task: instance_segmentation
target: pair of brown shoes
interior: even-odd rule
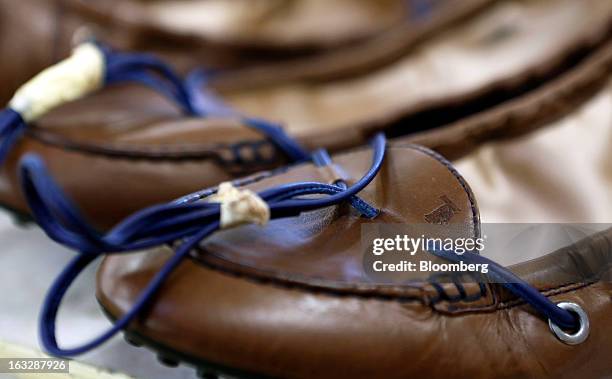
[[[220,372],[271,377],[575,377],[604,378],[612,372],[605,356],[611,304],[607,274],[611,233],[605,232],[565,249],[510,268],[520,278],[476,254],[457,255],[439,251],[436,260],[492,265],[488,281],[464,282],[420,276],[393,285],[372,277],[359,244],[364,228],[387,224],[442,224],[439,237],[482,239],[478,208],[468,185],[446,159],[414,142],[457,159],[487,141],[519,135],[556,122],[607,85],[612,64],[612,6],[605,0],[575,1],[477,2],[449,10],[447,2],[434,3],[430,16],[398,34],[394,28],[344,44],[337,52],[319,48],[282,61],[192,76],[189,81],[178,81],[149,56],[121,55],[93,45],[86,45],[100,54],[106,84],[136,80],[141,83],[108,87],[54,109],[27,125],[8,157],[0,200],[6,207],[28,211],[18,189],[21,184],[37,219],[53,239],[82,251],[53,288],[43,313],[43,343],[53,353],[69,356],[89,349],[61,350],[54,338],[53,325],[62,292],[81,268],[103,253],[129,252],[160,245],[143,253],[107,256],[99,270],[97,296],[103,308],[134,341],[157,351],[167,362],[184,361],[198,366],[204,374]],[[48,179],[38,160],[21,158],[32,151],[41,156],[58,183],[92,222],[104,228],[118,224],[102,236],[92,231]],[[165,206],[154,206],[118,223],[132,212],[249,174],[210,199],[217,190],[202,191]],[[374,152],[358,147],[383,130],[393,139],[385,149],[381,136],[375,137]],[[316,146],[334,152],[349,149],[332,157],[317,152],[310,162],[302,162]],[[111,14],[74,1],[74,5],[114,20]],[[285,133],[262,119],[276,120],[285,126]],[[240,225],[244,223],[268,223],[265,227]],[[21,182],[16,174],[21,160]]]

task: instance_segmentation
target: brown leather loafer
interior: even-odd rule
[[[264,229],[254,226],[225,231],[202,243],[192,258],[181,263],[168,285],[163,287],[146,313],[130,325],[128,340],[157,350],[163,363],[183,361],[196,365],[202,373],[222,372],[241,376],[297,378],[328,377],[408,377],[409,367],[410,348],[417,351],[426,343],[428,333],[437,334],[435,325],[425,326],[437,314],[426,304],[435,291],[432,286],[377,286],[363,278],[363,252],[359,247],[361,228],[371,222],[342,205],[304,214],[297,218],[276,220]],[[359,196],[382,211],[375,223],[424,223],[427,215],[450,203],[454,210],[448,222],[456,226],[457,237],[473,237],[479,234],[478,209],[467,185],[445,160],[427,150],[414,146],[388,148],[386,162],[377,177]],[[165,247],[154,251],[105,259],[98,273],[98,301],[111,318],[120,318],[131,306],[143,287],[172,254],[172,248]],[[328,182],[331,178],[328,169],[307,164],[276,174],[264,176],[246,186],[254,191],[301,180]],[[361,149],[334,157],[334,165],[343,169],[348,178],[357,178],[366,171],[370,158],[368,150]],[[473,304],[485,304],[487,300],[478,300]]]
[[[258,62],[270,62],[333,53],[336,57],[375,38],[386,41],[391,51],[398,50],[393,45],[409,46],[449,24],[472,14],[492,0],[470,0],[460,7],[449,1],[418,0],[411,4],[398,0],[376,1],[372,0],[355,2],[346,0],[316,1],[294,0],[290,1],[258,0],[258,3],[226,0],[177,2],[173,1],[111,0],[91,1],[75,0],[43,1],[39,0],[1,0],[0,7],[2,52],[7,58],[1,72],[0,103],[4,104],[21,84],[44,68],[64,57],[70,52],[75,43],[93,35],[99,40],[124,50],[152,52],[172,61],[174,65],[184,70],[200,67],[216,68],[250,66]],[[336,22],[338,13],[342,15],[342,22]]]
[[[344,0],[296,0],[284,1],[272,0],[238,1],[226,0],[177,2],[173,1],[107,0],[92,2],[80,0],[62,0],[63,7],[74,23],[65,25],[66,32],[71,33],[75,25],[84,24],[96,31],[100,38],[112,38],[106,41],[124,49],[149,50],[153,48],[155,52],[182,55],[182,59],[197,60],[199,65],[220,63],[242,65],[246,62],[267,62],[332,53],[336,56],[364,42],[375,40],[392,40],[399,36],[404,41],[421,37],[452,21],[469,15],[492,0],[469,0],[459,6],[451,1],[429,0],[406,1],[398,0],[369,0],[356,2]]]
[[[242,377],[323,378],[421,377],[434,378],[566,378],[604,379],[611,372],[606,352],[610,347],[609,339],[612,305],[610,301],[609,265],[611,256],[612,230],[566,248],[510,268],[552,301],[579,304],[590,320],[589,339],[573,347],[559,340],[529,306],[496,284],[490,284],[483,293],[471,286],[462,298],[453,286],[442,283],[449,295],[440,299],[431,283],[393,287],[375,286],[357,279],[366,276],[358,256],[351,256],[329,237],[333,231],[311,232],[305,239],[315,250],[304,253],[304,244],[290,245],[286,236],[278,232],[281,242],[268,244],[266,248],[277,248],[273,253],[252,243],[243,249],[231,233],[205,244],[196,252],[192,261],[184,262],[153,303],[149,311],[130,326],[125,335],[129,342],[155,350],[166,365],[181,362],[198,367],[201,373],[225,373]],[[98,300],[113,320],[132,306],[136,296],[172,254],[172,249],[167,248],[129,256],[106,258],[98,274]],[[596,274],[589,283],[581,279],[584,271]],[[269,236],[246,232],[257,242]],[[351,241],[343,228],[341,241]],[[285,226],[292,236],[294,224]],[[457,359],[467,354],[470,359]]]
[[[193,95],[182,79],[160,60],[149,54],[118,52],[98,43],[90,42],[78,46],[70,57],[42,72],[19,89],[4,110],[0,111],[0,162],[3,174],[0,192],[0,204],[16,211],[27,211],[17,184],[16,162],[27,153],[37,153],[45,158],[62,183],[99,227],[109,226],[132,212],[152,204],[170,200],[187,192],[241,175],[310,159],[310,153],[274,124],[235,113],[214,99]],[[153,191],[150,196],[140,192],[145,184],[172,181],[171,191]],[[99,188],[105,188],[106,206],[100,203]],[[184,169],[181,174],[175,176],[171,173],[180,166]],[[190,165],[195,171],[186,172]]]
[[[243,175],[282,166],[288,162],[288,157],[264,136],[236,118],[201,118],[185,117],[177,106],[152,90],[134,85],[123,85],[105,89],[88,97],[60,107],[31,125],[23,139],[16,145],[5,166],[4,183],[0,188],[0,204],[22,212],[28,212],[20,194],[15,166],[24,153],[35,152],[45,157],[53,174],[89,217],[100,226],[108,227],[127,215],[149,205],[173,199],[183,194]],[[525,94],[449,124],[396,139],[400,144],[406,142],[422,144],[455,159],[492,140],[526,134],[570,112],[604,86],[612,63],[612,45],[607,43],[586,56],[570,70]],[[285,129],[309,150],[321,146],[334,151],[363,144],[372,131],[364,125],[329,130],[315,126],[299,131],[288,124]],[[389,125],[385,129],[392,136],[410,131],[406,127]],[[151,183],[168,183],[152,191]],[[98,188],[105,188],[106,196],[101,198],[98,194]],[[99,202],[106,198],[110,200],[101,207]]]
[[[284,50],[311,50],[336,47],[370,37],[417,16],[415,7],[411,7],[409,2],[394,0],[374,1],[370,0],[355,2],[342,0],[314,1],[295,0],[287,1],[268,0],[244,1],[190,1],[186,2],[162,1],[151,2],[139,0],[121,1],[107,0],[94,3],[77,0],[66,2],[86,16],[98,15],[99,19],[104,15],[107,19],[106,24],[114,23],[125,28],[130,27],[136,29],[155,29],[164,34],[197,38],[201,38],[203,42],[253,49]],[[420,7],[433,8],[437,3],[425,4]]]
[[[605,378],[611,370],[605,353],[610,347],[609,326],[612,321],[609,279],[611,230],[595,234],[568,247],[506,269],[483,256],[467,251],[460,253],[433,250],[437,258],[478,265],[489,281],[461,282],[428,275],[398,282],[379,280],[367,269],[368,246],[359,243],[368,227],[379,229],[389,224],[438,226],[436,239],[482,239],[478,208],[469,187],[448,161],[428,150],[413,145],[388,147],[383,155],[381,137],[376,137],[374,154],[361,149],[289,168],[248,178],[232,186],[198,192],[169,205],[151,208],[130,217],[104,236],[92,234],[45,176],[36,159],[24,163],[24,185],[35,214],[48,234],[57,241],[82,250],[53,285],[43,310],[41,339],[51,353],[70,356],[88,351],[123,327],[129,339],[158,352],[162,361],[171,365],[181,361],[195,365],[206,378],[221,373],[242,377],[325,378],[349,377],[514,378],[541,378],[564,377]],[[181,241],[155,249],[106,257],[99,269],[97,299],[112,319],[121,321],[107,334],[81,347],[65,349],[58,346],[54,326],[59,304],[70,284],[86,266],[107,251],[125,252],[177,238]],[[266,226],[238,226],[244,222],[266,223],[267,218],[273,218]],[[226,229],[212,235],[223,224]]]
[[[359,50],[334,58],[325,57],[234,72],[222,73],[207,81],[231,106],[248,114],[263,116],[287,125],[289,133],[299,138],[314,128],[320,129],[314,144],[330,148],[349,147],[352,141],[364,142],[374,130],[387,130],[393,125],[392,136],[416,133],[458,121],[531,92],[575,68],[586,59],[602,50],[609,39],[612,23],[612,7],[609,1],[595,0],[591,2],[559,1],[533,1],[521,2],[509,0],[499,2],[482,10],[475,16],[453,24],[420,44],[378,60],[361,58],[376,56],[371,51],[384,50],[386,45]],[[435,141],[419,141],[428,145]],[[566,31],[560,37],[558,30]]]
[[[76,31],[86,25],[95,25],[98,37],[121,49],[156,52],[180,68],[244,66],[252,67],[219,77],[213,85],[232,98],[243,112],[288,122],[300,130],[313,124],[342,129],[352,127],[355,120],[371,129],[392,123],[412,124],[419,120],[419,129],[430,128],[461,118],[532,88],[545,79],[553,77],[609,36],[611,12],[606,1],[579,2],[532,1],[525,3],[507,0],[498,3],[487,0],[469,0],[460,7],[448,1],[428,3],[431,15],[416,23],[402,23],[363,41],[290,60],[284,63],[260,66],[243,54],[226,52],[233,49],[225,43],[218,55],[208,39],[174,31],[156,23],[146,7],[163,6],[166,2],[121,1],[122,7],[109,0],[92,3],[79,0],[62,0],[57,7],[37,5],[36,0],[26,0],[19,5],[14,16],[11,4],[0,3],[0,15],[17,25],[32,23],[44,26],[32,30],[33,35],[13,35],[19,27],[8,27],[3,36],[7,41],[6,46],[20,46],[7,53],[16,64],[4,70],[9,85],[5,87],[5,100],[24,81],[54,61],[68,54]],[[28,54],[28,49],[23,49],[25,38],[44,52]],[[519,57],[524,50],[534,50],[533,56],[507,61],[508,56]],[[279,54],[258,53],[257,56],[279,60]],[[531,44],[535,35],[543,48],[535,48]],[[473,68],[486,66],[491,68],[487,73]],[[560,28],[566,31],[560,39],[555,32]],[[397,87],[386,86],[393,81]],[[505,62],[497,66],[492,62]],[[245,87],[253,88],[245,93]]]

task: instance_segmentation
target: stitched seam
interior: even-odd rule
[[[406,286],[391,286],[387,287],[375,286],[368,288],[362,285],[339,289],[322,285],[318,286],[311,283],[292,281],[282,278],[274,277],[275,273],[259,275],[254,273],[242,272],[210,263],[190,256],[197,264],[202,265],[210,269],[227,275],[263,285],[269,285],[290,290],[298,290],[309,293],[323,294],[343,298],[373,299],[383,301],[390,301],[398,303],[419,302],[424,305],[431,305],[432,310],[439,313],[447,313],[432,306],[443,301],[450,304],[474,302],[483,298],[487,294],[482,292],[472,296],[468,299],[459,299],[445,300],[431,299],[425,292],[425,287],[432,284],[428,282],[416,283],[409,288],[422,292],[419,295],[415,294],[409,295],[379,293],[381,289],[393,291],[406,289]],[[488,291],[491,297],[491,301],[479,306],[461,308],[460,311],[468,312],[485,311],[492,311],[496,312],[525,304],[523,300],[518,299],[507,302],[497,302],[497,296],[490,283],[487,283]],[[553,296],[588,287],[600,281],[584,284],[568,284],[539,291],[546,296]],[[279,175],[282,171],[277,170],[241,183],[240,186],[246,185]],[[478,220],[478,216],[473,198],[465,186],[461,186],[467,191],[475,218]],[[410,143],[407,147],[427,153],[432,151]],[[206,253],[200,245],[193,249],[199,253]],[[432,152],[431,156],[437,159],[437,154]],[[397,145],[388,148],[398,148]]]
[[[347,289],[338,289],[331,287],[324,287],[302,282],[290,282],[271,277],[255,276],[250,273],[240,272],[222,267],[199,260],[195,259],[196,263],[214,271],[222,273],[229,276],[248,281],[256,284],[267,285],[282,289],[298,291],[304,292],[310,294],[318,294],[342,298],[370,299],[398,303],[419,302],[424,305],[432,305],[429,298],[423,294],[417,295],[384,294],[377,292],[380,287],[376,288],[362,290],[362,292],[348,292]],[[516,300],[508,303],[499,303],[493,308],[495,302],[485,305],[474,307],[459,309],[465,312],[487,311],[496,312],[525,305],[526,303],[521,300]],[[551,289],[541,292],[545,296],[550,297],[590,287],[595,284],[602,282],[600,281],[595,281],[591,283],[585,283],[577,285],[566,285]],[[422,291],[423,287],[428,283],[423,282],[421,285],[417,284],[409,288]],[[434,307],[430,307],[433,311],[444,314],[453,312],[444,312]],[[384,288],[392,290],[398,288],[403,289],[407,287],[396,286]],[[200,247],[193,250],[201,251]],[[456,303],[462,301],[449,302],[450,303]]]
[[[601,282],[601,280],[594,280],[590,282],[578,283],[563,284],[558,286],[548,287],[544,289],[538,287],[538,291],[545,296],[549,297],[554,296],[589,287],[597,283]],[[498,302],[496,308],[495,306],[495,311],[514,308],[528,304],[525,301],[519,298],[516,298],[508,301],[502,301]],[[485,306],[481,307],[467,308],[461,309],[467,311],[473,311],[482,310],[488,307]]]
[[[383,294],[379,292],[374,292],[370,294],[362,293],[366,291],[395,290],[404,290],[407,286],[396,286],[382,287],[378,285],[372,286],[355,285],[347,288],[339,289],[328,287],[318,286],[312,283],[308,283],[295,281],[288,278],[283,278],[280,273],[271,272],[263,274],[234,270],[197,259],[192,257],[197,263],[202,264],[209,268],[237,276],[243,278],[249,278],[264,284],[273,283],[279,286],[289,288],[301,287],[305,288],[316,289],[316,292],[328,292],[337,294],[339,296],[346,296],[353,295],[359,297],[388,299],[407,300],[419,300],[424,303],[431,303],[431,299],[424,292],[425,286],[432,284],[429,282],[421,282],[417,283],[411,288],[420,290],[421,294],[418,298],[413,295],[409,296],[404,296],[397,294]],[[412,144],[402,146],[424,153],[444,165],[456,178],[466,193],[471,204],[472,218],[475,233],[480,234],[477,225],[479,218],[476,205],[472,194],[463,179],[459,174],[446,159],[430,150],[420,146]],[[201,246],[197,246],[194,250],[202,254],[206,253]],[[396,145],[387,147],[387,149],[402,149]],[[448,302],[465,302],[466,298]],[[480,300],[483,294],[481,294],[472,301]],[[269,177],[278,176],[277,172]],[[348,291],[364,291],[359,293]]]
[[[507,113],[501,115],[495,119],[496,121],[476,126],[474,123],[469,130],[471,136],[479,141],[487,138],[491,132],[496,132],[498,124],[509,121],[514,117],[519,117],[525,114],[529,116],[524,122],[532,122],[539,119],[546,111],[564,101],[568,102],[577,97],[587,88],[587,94],[595,91],[606,83],[607,74],[606,69],[612,62],[612,55],[610,55],[593,67],[588,67],[590,76],[580,75],[582,72],[577,73],[578,78],[572,80],[567,83],[560,82],[557,89],[549,94],[546,87],[544,90],[537,91],[531,96],[527,95],[525,101],[517,101]],[[591,87],[597,87],[592,91],[588,90]],[[573,71],[567,74],[570,75],[575,73]],[[561,115],[555,118],[561,118]],[[581,103],[585,101],[580,100]]]
[[[475,198],[473,193],[462,176],[449,161],[440,154],[430,149],[418,145],[408,144],[406,146],[417,150],[435,159],[444,165],[455,177],[460,184],[467,195],[470,203],[472,214],[472,223],[476,237],[480,237],[480,218]],[[442,301],[452,304],[455,303],[471,303],[476,302],[483,298],[487,294],[487,290],[482,291],[467,298],[460,296],[455,297],[451,296],[445,291],[443,287],[440,287],[439,296],[430,300],[432,306]],[[490,303],[483,305],[486,306],[491,306],[495,304],[495,299],[492,295]],[[485,283],[486,288],[491,291],[490,285],[489,283]]]
[[[574,75],[578,77],[568,81],[564,78],[551,83],[555,89],[552,94],[548,85],[520,98],[509,101],[508,106],[502,106],[502,112],[498,112],[495,108],[456,120],[447,126],[436,129],[431,129],[412,136],[406,136],[412,143],[423,143],[432,148],[447,152],[455,157],[464,155],[465,149],[458,155],[452,148],[457,145],[457,132],[462,130],[470,136],[463,142],[472,146],[487,140],[504,138],[500,133],[508,129],[503,125],[511,122],[513,118],[521,117],[521,124],[530,124],[546,123],[549,118],[542,120],[542,115],[547,111],[551,114],[551,109],[545,110],[541,108],[553,106],[552,112],[557,119],[562,117],[564,112],[559,110],[558,103],[571,102],[574,106],[585,101],[585,95],[594,93],[601,87],[600,83],[605,83],[606,69],[612,62],[612,55],[608,54],[601,62],[593,61],[601,58],[598,54],[596,58],[591,57],[579,66],[574,67],[568,75]],[[524,134],[531,130],[538,129],[536,124],[530,128],[520,127],[516,135]],[[600,47],[597,51],[604,49],[606,45]]]
[[[274,151],[281,154],[276,154],[268,161],[246,161],[235,155],[235,151],[241,147],[249,145],[258,145],[263,141],[240,141],[234,144],[229,145],[217,145],[215,150],[206,150],[190,152],[177,150],[176,155],[169,152],[160,151],[152,152],[148,154],[144,151],[119,151],[105,150],[104,146],[98,150],[92,146],[88,147],[58,144],[29,131],[25,135],[36,142],[53,149],[77,153],[82,155],[100,157],[108,159],[120,159],[138,161],[150,161],[154,162],[165,161],[177,162],[182,161],[202,161],[211,160],[218,164],[226,167],[232,165],[244,170],[259,168],[283,162],[280,158],[282,153],[272,144]],[[222,151],[229,152],[232,156],[233,160],[224,159]]]
[[[361,287],[349,287],[341,289],[325,286],[319,286],[309,283],[288,280],[270,276],[258,276],[252,273],[241,272],[200,260],[192,257],[196,263],[214,271],[219,272],[237,278],[250,281],[257,284],[268,285],[283,289],[294,290],[299,290],[311,294],[323,294],[343,298],[353,298],[370,299],[399,302],[416,301],[427,304],[427,297],[420,295],[413,295],[385,294],[378,292],[380,287],[378,286],[369,289]],[[400,289],[405,289],[405,286],[384,287],[389,290]],[[421,285],[415,285],[412,289],[422,291]],[[347,290],[360,290],[360,292],[351,292]],[[201,252],[201,248],[197,247],[194,250]]]
[[[472,223],[474,228],[474,232],[476,237],[480,237],[480,218],[478,209],[476,201],[473,193],[471,189],[470,189],[462,175],[457,171],[450,161],[449,161],[441,155],[427,148],[418,145],[410,144],[407,146],[422,152],[428,155],[437,160],[445,166],[455,177],[462,187],[466,193],[470,202],[471,209],[472,213]]]
[[[40,133],[36,128],[30,128],[27,132],[27,136],[34,140],[43,144],[52,146],[57,148],[64,149],[97,155],[125,156],[132,157],[141,155],[146,158],[151,156],[152,154],[156,154],[160,157],[168,156],[172,158],[176,157],[176,155],[186,153],[205,155],[221,154],[224,152],[231,152],[231,148],[237,148],[255,141],[239,141],[234,144],[209,144],[193,150],[189,150],[183,147],[172,150],[163,147],[147,146],[143,146],[138,149],[124,149],[121,145],[115,144],[104,144],[96,145],[85,143],[72,142],[71,140],[59,141],[52,134],[44,132]]]

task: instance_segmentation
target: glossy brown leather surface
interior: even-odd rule
[[[373,281],[363,273],[363,253],[358,247],[363,228],[372,223],[345,206],[310,212],[294,219],[274,220],[264,230],[254,225],[220,232],[208,239],[200,248],[196,258],[205,264],[215,266],[231,272],[246,272],[268,280],[293,281],[297,285],[312,285],[313,279],[324,282],[331,282],[337,290],[358,290],[358,287],[371,288]],[[436,230],[432,237],[447,238],[462,238],[479,235],[478,213],[474,199],[463,180],[449,168],[449,164],[430,151],[414,146],[395,146],[388,149],[388,160],[380,174],[380,180],[376,180],[360,193],[361,198],[384,210],[376,219],[376,223],[389,224],[428,224],[428,215],[451,204],[454,210],[444,222],[452,224]],[[267,189],[280,183],[311,180],[325,182],[334,181],[325,169],[306,165],[290,169],[284,174],[261,179],[247,186],[256,191]],[[357,180],[369,167],[368,152],[361,149],[355,152],[339,155],[334,162],[346,176],[349,182]]]
[[[299,363],[286,361],[285,354],[289,357],[299,354],[320,354],[321,350],[312,348],[313,342],[331,352],[344,338],[339,328],[350,327],[348,323],[335,325],[334,319],[344,312],[328,308],[328,315],[318,320],[314,313],[303,319],[299,312],[326,306],[308,293],[316,288],[324,292],[360,296],[383,294],[397,298],[421,298],[425,292],[422,288],[386,286],[379,287],[368,283],[352,283],[349,271],[338,266],[353,266],[359,254],[358,244],[361,227],[367,221],[345,206],[337,206],[291,219],[276,220],[262,230],[254,231],[247,227],[219,234],[201,248],[212,251],[199,256],[201,263],[186,261],[167,283],[143,324],[143,332],[161,342],[172,342],[172,346],[217,363],[233,366],[242,361],[237,367],[247,370],[268,366],[272,359],[280,365]],[[389,147],[386,161],[379,175],[359,196],[381,209],[382,213],[374,222],[404,223],[425,222],[425,216],[445,203],[440,199],[444,195],[459,209],[448,222],[460,227],[462,237],[478,235],[478,214],[476,205],[465,183],[442,159],[418,146]],[[100,272],[98,298],[115,317],[126,310],[133,298],[167,256],[165,252],[106,259]],[[256,190],[279,184],[307,180],[329,181],[328,170],[305,164],[275,175],[263,173],[246,186]],[[370,164],[371,153],[367,148],[334,157],[334,162],[346,172],[350,181],[359,178]],[[226,263],[216,269],[229,273],[223,274],[206,266],[215,266],[215,262],[205,260],[208,254]],[[265,341],[274,341],[269,352],[255,345]],[[360,310],[359,300],[348,298],[352,310]],[[331,301],[341,308],[345,301],[331,296]],[[277,319],[284,312],[295,312],[293,317]],[[297,286],[305,290],[287,290],[286,286]],[[326,336],[330,328],[337,331]],[[343,282],[349,286],[339,286],[337,282]],[[331,234],[343,237],[330,239]],[[275,370],[266,374],[280,374]]]
[[[612,347],[609,337],[612,312],[609,260],[612,232],[607,231],[573,246],[532,261],[513,266],[512,270],[529,281],[554,301],[572,301],[581,305],[591,318],[591,335],[585,343],[572,347],[560,343],[551,333],[546,322],[531,309],[496,285],[488,285],[484,294],[467,285],[467,293],[479,295],[466,301],[436,298],[430,285],[398,286],[372,285],[356,278],[347,268],[359,252],[359,230],[353,226],[365,222],[342,206],[290,220],[281,220],[257,233],[249,228],[221,233],[204,243],[192,260],[184,262],[166,283],[145,314],[130,326],[131,330],[164,347],[195,359],[234,369],[246,374],[288,378],[369,378],[373,377],[482,378],[606,378],[611,368],[605,352]],[[465,225],[465,236],[474,236],[478,229],[477,209],[468,187],[457,174],[436,156],[412,147],[393,147],[388,150],[388,160],[375,182],[363,192],[363,197],[384,210],[376,222],[420,222],[443,193],[461,210],[450,222]],[[169,247],[151,251],[106,258],[98,273],[98,300],[112,317],[118,317],[128,309],[139,292],[172,253]],[[295,180],[324,179],[325,175],[311,166],[302,166],[277,175],[263,174],[248,186],[256,189]],[[369,156],[364,150],[334,157],[353,176],[366,165]],[[589,281],[578,281],[586,271],[591,273]]]

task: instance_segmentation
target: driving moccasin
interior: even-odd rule
[[[93,3],[77,0],[66,3],[83,13],[85,17],[106,16],[106,24],[114,23],[123,27],[137,29],[153,28],[170,35],[201,38],[203,42],[251,49],[307,50],[335,47],[369,37],[417,16],[416,12],[425,12],[436,6],[435,2],[424,1],[418,6],[409,2],[395,0],[350,2],[341,0],[323,1],[279,1],[275,0],[237,1],[192,1],[182,2],[164,1],[150,2],[138,0],[134,1],[117,1],[109,0]]]
[[[52,239],[80,252],[52,285],[41,315],[41,341],[51,354],[70,357],[93,349],[122,329],[131,341],[158,352],[163,362],[174,365],[180,361],[196,366],[205,378],[219,373],[242,377],[325,378],[349,377],[512,378],[539,378],[562,377],[604,378],[607,374],[611,311],[609,274],[612,234],[606,229],[564,248],[506,268],[474,250],[427,246],[424,252],[436,262],[448,262],[480,270],[471,282],[420,273],[381,278],[368,269],[369,248],[379,258],[374,240],[363,243],[364,232],[373,227],[378,232],[390,224],[438,226],[433,239],[482,240],[478,208],[469,186],[447,160],[429,150],[413,145],[386,147],[380,134],[372,142],[373,153],[363,148],[331,157],[322,151],[313,156],[313,161],[184,196],[175,202],[146,209],[129,217],[106,234],[95,233],[64,196],[37,157],[26,156],[21,167],[24,190],[37,220]],[[55,332],[55,322],[62,297],[80,272],[99,256],[108,254],[98,272],[97,299],[116,325],[89,343],[67,349],[59,344]]]
[[[517,1],[468,0],[459,5],[449,1],[379,2],[343,2],[326,5],[353,9],[341,14],[362,14],[402,7],[406,12],[393,12],[399,19],[366,38],[353,31],[347,34],[359,39],[339,46],[331,41],[344,40],[331,33],[317,43],[329,46],[310,53],[292,57],[274,49],[274,42],[257,52],[257,48],[267,44],[248,39],[243,41],[219,41],[163,22],[175,13],[184,14],[192,7],[220,7],[222,12],[244,14],[244,3],[228,1],[183,2],[101,1],[64,0],[53,2],[26,0],[16,5],[7,1],[0,2],[0,17],[8,22],[4,38],[10,54],[15,62],[27,62],[4,70],[9,86],[4,86],[7,97],[15,90],[17,85],[69,52],[74,42],[92,34],[117,48],[153,52],[167,59],[182,70],[198,67],[219,68],[248,66],[238,74],[224,75],[217,85],[225,91],[253,87],[261,101],[276,103],[288,93],[292,99],[289,105],[309,108],[287,120],[302,124],[313,120],[335,124],[341,109],[359,109],[366,101],[374,110],[378,123],[403,119],[408,115],[432,108],[469,103],[493,94],[507,97],[512,90],[524,89],[528,82],[532,85],[568,65],[609,35],[610,13],[608,1],[596,0],[586,2],[533,0],[526,3]],[[279,2],[274,0],[260,0],[263,14],[290,26],[288,30],[300,30],[299,25],[325,22],[319,15],[324,6],[302,1]],[[518,58],[533,35],[538,35],[538,45],[529,56]],[[250,96],[240,96],[240,92],[234,96],[260,113],[265,111],[258,102],[251,104]],[[402,99],[391,105],[380,104],[380,98],[390,94]],[[345,86],[354,96],[345,98],[334,96]],[[489,73],[473,69],[493,62]],[[42,52],[22,48],[35,42]],[[22,25],[37,25],[21,34]],[[272,34],[290,38],[288,32]],[[330,30],[323,27],[307,28],[309,30]],[[395,82],[397,86],[387,87],[386,82]],[[246,35],[253,37],[258,34],[248,31]],[[277,110],[281,119],[288,116]],[[558,28],[565,30],[560,38]],[[233,35],[226,30],[224,37]],[[281,42],[276,48],[283,50]],[[262,66],[258,61],[268,61]]]
[[[179,69],[187,71],[196,67],[219,68],[252,66],[254,64],[330,54],[341,56],[348,50],[374,39],[383,40],[391,51],[398,50],[393,45],[409,46],[459,19],[467,17],[486,5],[492,0],[470,0],[459,6],[450,1],[430,0],[401,1],[395,0],[354,2],[345,0],[321,1],[300,0],[282,1],[273,0],[241,1],[222,0],[204,1],[177,1],[105,0],[98,1],[68,0],[47,1],[43,0],[1,0],[0,5],[0,20],[2,24],[1,46],[5,55],[10,58],[3,64],[0,76],[3,85],[0,91],[0,103],[4,104],[21,84],[43,69],[69,54],[76,43],[92,37],[122,50],[151,52],[168,60]]]
[[[219,72],[208,76],[203,82],[235,109],[245,113],[270,119],[286,125],[288,133],[296,138],[308,138],[315,145],[335,149],[364,143],[376,131],[387,131],[392,136],[426,133],[439,127],[457,122],[537,90],[582,65],[591,58],[609,48],[610,33],[612,29],[612,3],[604,0],[593,0],[588,2],[535,0],[531,1],[509,1],[497,2],[481,10],[475,15],[448,26],[429,38],[408,49],[374,59],[377,53],[386,49],[386,45],[378,43],[360,47],[339,57],[322,57],[269,66]],[[419,143],[435,147],[435,137],[427,140],[420,139]],[[313,136],[315,127],[320,132]]]
[[[242,65],[246,62],[269,62],[331,53],[337,56],[359,44],[373,40],[391,41],[399,36],[405,41],[423,36],[455,20],[468,16],[492,0],[469,0],[459,6],[448,0],[367,0],[358,2],[343,0],[300,0],[280,1],[276,0],[234,1],[229,0],[197,1],[177,1],[107,0],[92,2],[77,0],[61,0],[68,15],[75,21],[64,28],[67,34],[73,33],[74,25],[85,25],[98,35],[110,38],[107,42],[125,49],[148,50],[152,48],[159,53],[175,54],[179,60],[200,60],[197,64],[201,65],[222,62],[226,65]]]
[[[44,157],[53,173],[76,201],[98,226],[109,226],[136,210],[239,176],[308,159],[310,154],[296,142],[287,137],[279,126],[266,121],[230,113],[228,108],[215,105],[217,100],[191,94],[181,78],[160,60],[148,54],[118,52],[96,43],[85,43],[76,48],[71,57],[49,68],[21,87],[0,115],[0,161],[2,165],[2,184],[0,188],[0,205],[20,213],[28,212],[19,189],[16,164],[25,153],[34,152]],[[167,191],[159,187],[159,183],[168,183]],[[147,187],[151,189],[148,194],[142,191]]]

